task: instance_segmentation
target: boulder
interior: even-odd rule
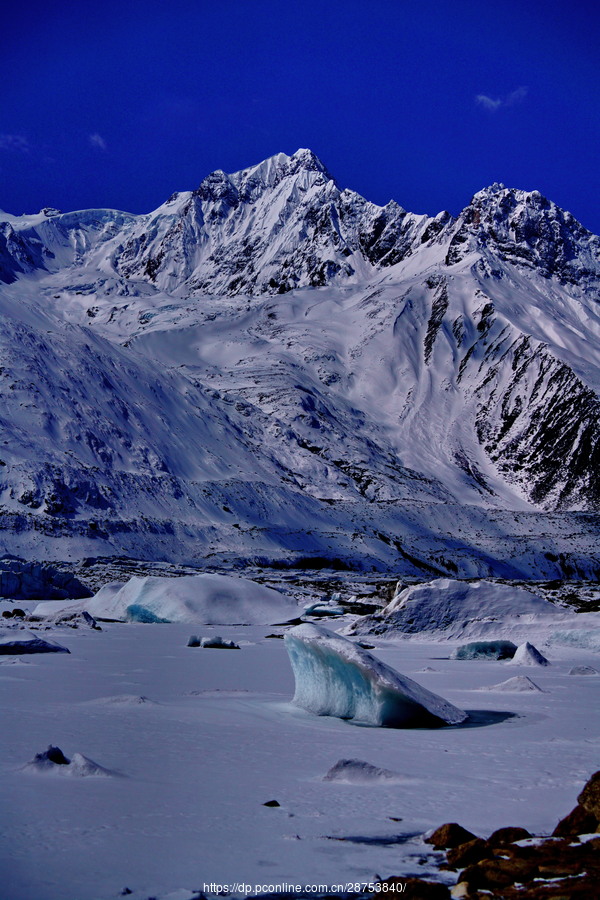
[[[489,842],[479,838],[475,838],[462,844],[457,847],[448,849],[447,856],[447,861],[450,867],[455,868],[463,868],[476,863],[483,859],[491,858],[493,854]]]
[[[560,820],[551,835],[557,837],[573,837],[581,834],[585,834],[595,832],[598,826],[598,821],[594,815],[586,810],[582,805],[578,804],[567,816]]]
[[[425,842],[433,845],[434,849],[440,849],[455,848],[478,837],[457,823],[446,823],[435,830],[429,837],[425,838]]]
[[[527,839],[533,837],[528,830],[522,827],[516,826],[508,826],[496,830],[489,836],[488,843],[494,847],[501,845],[508,844],[521,840]]]
[[[589,780],[578,797],[578,802],[586,811],[594,816],[600,822],[600,771],[597,771]]]

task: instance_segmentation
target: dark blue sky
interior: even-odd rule
[[[50,205],[66,210],[100,205],[147,213],[175,191],[193,188],[214,168],[235,171],[280,151],[291,153],[300,147],[313,148],[341,184],[380,204],[393,198],[410,211],[434,214],[444,207],[456,214],[476,191],[494,181],[541,192],[575,214],[591,231],[600,232],[599,188],[600,184],[600,9],[595,2],[540,0],[452,0],[187,0],[107,0],[95,4],[30,0],[4,6],[0,28],[0,208],[19,214]]]

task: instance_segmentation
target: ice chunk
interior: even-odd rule
[[[485,637],[491,627],[497,631],[499,620],[518,620],[524,615],[540,617],[556,613],[556,606],[528,590],[505,584],[486,581],[468,582],[450,579],[436,579],[431,582],[409,586],[399,585],[399,590],[390,603],[379,613],[361,619],[349,626],[348,634],[385,634],[397,632],[406,633],[438,634],[449,639]]]
[[[81,607],[97,619],[151,623],[181,622],[211,625],[270,625],[286,622],[299,616],[299,609],[295,602],[280,592],[247,579],[216,574],[203,574],[190,576],[170,577],[134,576],[127,583],[104,586],[93,598],[81,602]],[[56,604],[41,603],[36,608],[35,615],[44,616],[57,612]]]
[[[8,629],[0,629],[0,655],[7,655],[54,652],[69,653],[69,650],[55,642],[44,640],[29,630],[6,628]]]
[[[487,691],[512,692],[542,692],[541,688],[526,676],[516,676],[498,684],[480,688],[478,690]]]
[[[296,685],[294,703],[318,715],[329,715],[384,727],[414,727],[462,723],[467,717],[466,713],[385,664],[357,645],[322,627],[310,624],[304,624],[291,629],[284,637],[295,678]]]
[[[359,784],[370,784],[380,782],[391,783],[406,780],[405,777],[388,769],[378,767],[358,759],[340,759],[335,765],[331,767],[323,778],[324,781],[332,781]]]
[[[518,647],[513,657],[507,664],[530,666],[545,666],[549,665],[548,659],[541,654],[531,643],[525,642]]]
[[[240,649],[239,645],[233,641],[224,640],[220,635],[213,635],[215,636],[202,638],[199,645],[203,648],[228,649]]]
[[[514,655],[517,649],[516,645],[510,641],[502,640],[494,641],[477,641],[462,645],[455,649],[449,658],[459,660],[490,659],[511,659]]]

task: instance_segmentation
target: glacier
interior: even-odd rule
[[[294,703],[315,714],[337,717],[375,726],[394,728],[423,727],[460,724],[468,718],[467,713],[383,663],[361,647],[325,628],[311,624],[302,624],[288,631],[284,638],[295,678]]]

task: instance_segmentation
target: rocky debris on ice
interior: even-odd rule
[[[37,653],[71,653],[68,649],[55,642],[42,639],[32,632],[21,628],[0,628],[0,655],[26,654]]]
[[[526,589],[484,580],[471,582],[441,578],[432,581],[407,587],[400,581],[394,599],[380,612],[360,619],[348,627],[347,634],[392,634],[396,632],[428,635],[438,635],[447,639],[459,639],[465,637],[483,637],[492,629],[497,630],[506,619],[517,620],[523,616],[542,616],[556,613],[556,606]]]
[[[547,666],[550,664],[548,659],[541,654],[539,650],[529,642],[525,642],[518,647],[512,658],[507,663],[507,665],[536,666]]]
[[[26,614],[25,611],[20,608],[14,608],[11,610],[2,610],[2,617],[6,619],[13,618],[21,619],[25,617]]]
[[[398,773],[388,769],[375,766],[367,762],[357,759],[339,759],[328,771],[323,778],[324,781],[331,781],[356,784],[371,784],[379,782],[389,783],[405,781],[405,777]]]
[[[447,871],[459,870],[457,884],[451,887],[447,896],[454,898],[489,898],[493,900],[517,900],[522,897],[538,900],[596,897],[600,874],[600,834],[596,833],[600,824],[600,772],[596,772],[587,783],[578,798],[578,804],[572,812],[558,823],[551,837],[533,838],[526,828],[511,826],[498,829],[486,839],[478,837],[455,823],[444,825],[425,837],[425,841],[446,852],[447,862],[441,866]]]
[[[450,658],[457,660],[467,660],[486,659],[503,660],[512,659],[517,649],[516,645],[510,641],[500,640],[494,641],[477,641],[468,643],[460,646],[451,653]]]
[[[295,602],[278,591],[244,578],[217,574],[201,574],[173,578],[148,576],[144,577],[134,576],[128,582],[105,585],[93,598],[81,602],[80,607],[96,618],[105,620],[153,623],[169,623],[176,622],[211,625],[267,625],[280,624],[298,617],[299,610]],[[40,603],[33,612],[37,616],[51,615],[57,613],[56,604]]]
[[[569,671],[568,674],[578,676],[582,675],[586,676],[591,675],[597,675],[600,673],[596,669],[590,666],[585,665],[573,666]]]
[[[46,751],[36,754],[33,760],[28,763],[23,767],[23,771],[56,774],[77,777],[114,777],[116,773],[101,766],[78,752],[74,753],[72,758],[68,759],[59,747],[50,745]]]
[[[516,692],[542,692],[541,688],[526,676],[516,676],[505,681],[494,685],[482,687],[477,690],[483,691]]]
[[[456,725],[466,720],[467,713],[388,666],[352,642],[320,626],[304,623],[286,632],[285,642],[294,674],[296,688],[293,702],[316,715],[329,715],[383,727],[428,727],[447,724]]]

